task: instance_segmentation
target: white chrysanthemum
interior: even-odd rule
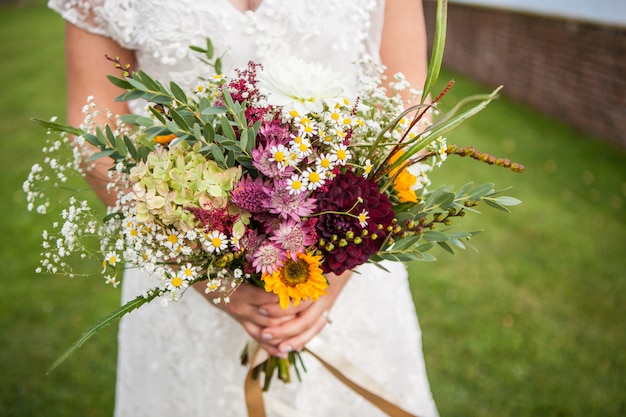
[[[298,114],[302,115],[312,112],[318,113],[322,111],[324,103],[331,107],[338,103],[343,103],[344,98],[340,96],[345,90],[345,82],[340,74],[333,72],[330,68],[317,63],[308,63],[296,57],[291,57],[284,60],[275,60],[273,64],[266,65],[259,75],[259,87],[261,92],[266,95],[269,104],[283,107],[285,113],[295,110]]]
[[[432,171],[433,167],[430,164],[418,162],[408,167],[408,172],[412,175],[416,177],[416,181],[411,188],[412,190],[416,191],[421,189],[430,186],[431,182],[427,174],[428,172]]]

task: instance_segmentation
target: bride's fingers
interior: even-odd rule
[[[304,332],[300,333],[294,337],[288,338],[280,342],[277,347],[279,352],[283,353],[287,353],[293,351],[299,351],[303,349],[309,341],[317,335],[324,327],[328,322],[325,317],[319,317],[312,326],[308,327]]]
[[[312,302],[307,300],[303,301],[297,306],[290,305],[288,308],[284,309],[281,307],[277,300],[271,303],[265,304],[259,306],[259,310],[260,314],[265,315],[269,317],[274,317],[278,318],[285,317],[292,317],[296,315],[305,310],[311,306]]]
[[[260,327],[271,327],[278,326],[286,322],[295,318],[295,315],[292,315],[280,317],[269,317],[261,313],[256,306],[246,303],[231,303],[224,308],[228,313],[239,322],[250,322]]]
[[[300,335],[306,335],[309,339],[319,332],[328,321],[323,314],[323,309],[321,306],[313,305],[312,306],[291,320],[277,326],[269,327],[269,326],[262,330],[262,339],[283,345],[286,342],[295,338]],[[295,350],[294,346],[291,347]]]
[[[243,322],[242,325],[246,332],[258,343],[260,347],[264,349],[271,355],[279,357],[287,357],[288,352],[283,352],[277,347],[277,342],[269,341],[265,340],[262,336],[262,327],[258,326],[253,323],[249,322]]]

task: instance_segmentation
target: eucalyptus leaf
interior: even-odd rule
[[[458,198],[463,197],[473,184],[473,182],[469,182],[456,191],[456,197]]]
[[[227,108],[220,106],[213,106],[205,108],[201,111],[201,115],[216,115],[223,114],[227,112]]]
[[[483,199],[482,201],[486,204],[501,211],[509,213],[511,212],[508,208],[502,205],[497,203],[495,200],[491,199]]]
[[[501,205],[506,206],[513,206],[517,205],[521,203],[521,200],[518,199],[513,197],[507,196],[501,196],[495,198],[495,202]]]
[[[115,148],[121,155],[125,157],[128,155],[128,151],[126,147],[125,143],[122,137],[116,135],[115,140]]]
[[[174,133],[165,126],[160,125],[156,125],[146,129],[144,132],[148,137],[152,138],[158,136],[168,135]]]
[[[173,95],[179,102],[183,103],[187,103],[188,99],[187,100],[187,96],[183,90],[176,83],[172,82],[170,84],[170,88]]]
[[[131,140],[126,136],[124,136],[124,142],[128,151],[133,159],[133,160],[137,161],[138,159],[138,154],[136,148]]]
[[[154,125],[154,120],[148,117],[132,114],[126,114],[119,117],[126,123],[138,126],[150,127],[150,126]]]
[[[97,147],[101,147],[102,146],[106,144],[102,142],[101,142],[97,135],[90,134],[84,134],[83,137],[91,144]]]
[[[480,185],[473,189],[468,193],[468,198],[473,201],[476,201],[483,197],[490,195],[494,192],[494,185],[491,183],[486,183]]]
[[[216,74],[222,74],[222,62],[221,58],[218,58],[215,60],[214,67]]]
[[[451,243],[457,247],[461,249],[465,249],[465,245],[460,239],[456,239],[452,238],[450,239],[450,243]]]
[[[167,119],[165,117],[162,112],[158,110],[155,106],[149,106],[149,111],[163,124],[165,124]]]
[[[248,145],[248,130],[246,129],[242,129],[241,131],[240,129],[239,141],[239,145],[241,149],[245,151],[247,149]]]
[[[411,235],[404,238],[398,240],[394,242],[393,247],[392,247],[394,251],[403,250],[405,250],[415,245],[420,240],[421,236],[420,236]]]
[[[447,209],[453,206],[455,201],[456,196],[454,193],[448,192],[444,192],[446,193],[443,193],[436,199],[435,204],[439,206],[439,207],[443,209]]]
[[[222,133],[228,138],[235,141],[237,140],[236,134],[227,117],[223,116],[220,119],[220,125],[222,129]]]
[[[446,242],[440,242],[442,241],[436,243],[446,251],[454,255],[455,253],[452,247]]]
[[[226,166],[224,167],[231,167],[235,166],[236,158],[235,159],[235,154],[231,152],[231,153],[228,154],[226,158]]]
[[[129,90],[133,87],[131,83],[129,83],[127,78],[121,78],[111,75],[107,75],[108,80],[113,84],[116,86],[125,90]]]
[[[449,236],[444,233],[437,231],[432,230],[428,230],[423,233],[423,238],[428,242],[444,242],[449,240]]]
[[[216,134],[214,129],[212,125],[210,124],[205,124],[204,127],[203,131],[203,135],[207,143],[212,143],[214,142],[216,138]]]
[[[160,83],[155,80],[149,75],[143,71],[139,71],[139,72],[134,74],[134,76],[138,77],[146,87],[150,90],[155,92],[168,93]]]
[[[126,80],[131,87],[144,93],[149,91],[148,87],[140,80],[135,78],[126,78]]]
[[[148,147],[142,146],[138,148],[138,161],[146,161],[150,152],[150,150]]]
[[[170,106],[172,102],[172,97],[162,94],[145,94],[142,98],[150,102],[163,105]]]
[[[139,90],[130,90],[126,92],[115,98],[115,101],[130,101],[142,98],[144,98],[146,94],[143,91]]]
[[[166,122],[166,127],[173,133],[177,136],[182,136],[187,132],[189,127],[184,120],[178,115],[172,118],[174,120]]]
[[[93,154],[86,160],[91,161],[93,161],[104,157],[108,157],[111,156],[116,153],[116,151],[112,149],[107,149]]]
[[[214,160],[221,166],[224,167],[226,162],[225,157],[222,151],[218,145],[212,142],[209,146]]]
[[[214,51],[214,47],[211,40],[207,36],[206,43],[206,50],[203,52],[205,52],[208,59],[213,59]]]
[[[201,141],[204,139],[202,131],[202,129],[199,123],[195,123],[192,129],[194,137],[198,140]]]
[[[108,124],[106,125],[105,126],[105,130],[106,136],[108,143],[113,148],[115,148],[116,144],[116,137],[113,132],[109,124]]]

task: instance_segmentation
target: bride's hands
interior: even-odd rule
[[[262,347],[272,354],[279,353],[275,345],[271,344],[264,340],[261,333],[264,328],[279,325],[295,317],[295,313],[280,309],[278,302],[278,297],[253,284],[244,282],[237,289],[230,297],[229,303],[222,302],[213,304],[218,308],[226,312],[238,322],[252,338],[258,342]],[[193,286],[213,303],[213,298],[212,294],[205,294],[204,291],[207,285],[203,282],[198,282]],[[273,311],[271,316],[265,312],[268,310]],[[281,311],[274,311],[275,304]]]
[[[289,352],[302,350],[308,342],[320,332],[329,321],[328,314],[335,302],[342,289],[349,279],[351,272],[348,271],[341,275],[327,274],[326,276],[330,284],[327,291],[327,295],[321,297],[316,301],[303,301],[297,307],[292,305],[284,310],[277,304],[265,305],[263,308],[268,317],[277,317],[281,314],[286,314],[293,317],[291,319],[273,323],[260,331],[262,340],[273,347],[269,352],[276,356],[285,357]]]
[[[229,303],[219,303],[215,306],[220,308],[240,323],[249,335],[264,349],[273,356],[286,357],[289,352],[301,350],[306,344],[310,340],[319,333],[328,322],[324,312],[330,310],[350,275],[350,271],[338,276],[331,274],[326,274],[330,284],[327,291],[327,295],[321,297],[316,301],[303,301],[297,306],[290,305],[287,309],[281,309],[277,296],[253,284],[244,283],[231,295]],[[205,283],[198,283],[194,285],[199,292],[204,293]],[[211,298],[209,293],[206,298]]]

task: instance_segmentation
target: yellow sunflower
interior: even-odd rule
[[[292,301],[295,306],[308,297],[314,302],[321,296],[326,295],[326,290],[328,283],[320,267],[321,260],[321,256],[315,256],[311,254],[298,253],[296,262],[291,256],[285,261],[283,267],[271,274],[263,274],[262,278],[265,284],[264,288],[268,292],[272,292],[279,296],[280,304],[283,309],[287,308]]]

